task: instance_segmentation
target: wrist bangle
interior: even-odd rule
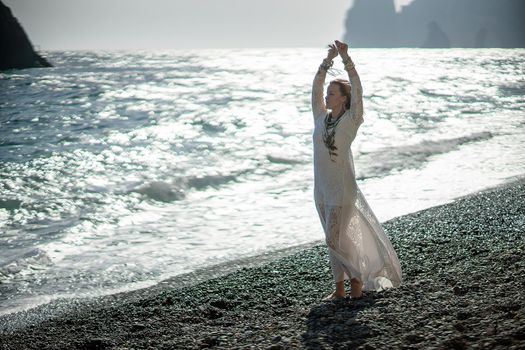
[[[350,70],[355,68],[355,64],[352,61],[350,57],[349,58],[343,61],[344,66],[345,70],[349,71]]]
[[[344,59],[343,60],[343,64],[345,68],[345,70],[350,70],[354,68],[355,68],[355,64],[354,64],[349,56],[348,58]]]
[[[333,63],[333,61],[328,59],[324,59],[322,63],[319,67],[319,68],[324,70],[327,71],[332,67]]]

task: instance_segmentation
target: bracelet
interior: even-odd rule
[[[350,57],[346,58],[348,59],[343,60],[344,67],[347,71],[355,68],[355,64],[352,61]]]
[[[319,69],[324,69],[322,70],[328,71],[333,65],[333,60],[324,59],[322,63],[319,67]]]
[[[349,70],[355,69],[355,64],[352,62],[347,63],[344,67],[346,69],[344,70],[351,71]]]

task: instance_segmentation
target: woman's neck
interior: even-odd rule
[[[343,115],[345,111],[342,107],[338,107],[340,108],[335,108],[331,110],[332,118],[335,119],[336,119]]]

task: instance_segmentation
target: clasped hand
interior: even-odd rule
[[[347,59],[349,57],[348,52],[348,44],[345,43],[337,40],[335,40],[335,44],[330,44],[329,47],[327,57],[328,59],[332,60],[339,55],[340,55],[343,60]]]

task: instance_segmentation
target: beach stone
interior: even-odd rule
[[[464,339],[460,338],[454,338],[449,340],[444,344],[448,347],[457,350],[463,350],[467,349],[467,344]]]
[[[80,349],[93,350],[99,350],[106,349],[112,346],[112,345],[107,339],[101,338],[93,338],[88,340],[84,343],[79,346]]]
[[[507,337],[498,337],[495,339],[495,343],[499,345],[508,346],[510,346],[512,343],[512,339],[511,339]]]
[[[460,332],[464,332],[466,329],[464,324],[460,322],[459,322],[455,324],[454,323],[454,328]]]
[[[174,304],[173,298],[171,296],[167,296],[169,297],[166,297],[162,303],[162,304],[166,306],[170,306]]]
[[[220,299],[212,301],[209,304],[214,307],[217,308],[227,310],[231,309],[231,306],[229,302],[223,299]]]
[[[457,285],[453,287],[453,293],[456,295],[461,296],[466,294],[467,293],[467,289]]]
[[[201,340],[199,345],[200,345],[201,348],[213,347],[219,345],[220,342],[219,341],[218,337],[214,336],[208,336]]]
[[[136,323],[132,325],[131,330],[132,332],[136,332],[143,331],[145,328],[146,330],[146,325],[140,323]]]
[[[270,346],[266,349],[271,350],[283,350],[286,348],[282,345],[278,344],[275,344]]]
[[[513,330],[512,336],[516,339],[525,341],[525,326],[524,326],[517,328],[514,332]]]
[[[365,345],[359,347],[358,349],[361,350],[375,350],[378,348],[374,346],[369,344],[365,344]]]
[[[276,337],[272,338],[271,342],[273,343],[277,343],[282,340],[281,336],[274,336]]]
[[[424,336],[423,336],[419,334],[410,334],[406,336],[405,335],[405,340],[410,343],[415,344],[422,342],[425,339]]]
[[[460,320],[465,320],[473,316],[472,315],[469,311],[461,311],[457,313],[457,319]]]

